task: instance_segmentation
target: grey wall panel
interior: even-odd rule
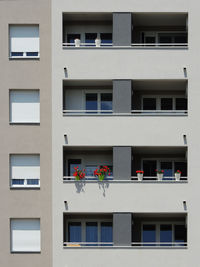
[[[131,106],[132,104],[132,81],[130,80],[113,80],[113,112],[116,113],[130,113],[132,108]]]
[[[131,179],[131,163],[132,151],[131,147],[113,147],[113,173],[114,179],[121,180],[127,180]]]
[[[131,46],[132,32],[132,17],[131,13],[113,13],[113,45],[116,46]]]
[[[114,213],[113,216],[113,241],[115,246],[130,246],[132,241],[132,214],[130,213]]]

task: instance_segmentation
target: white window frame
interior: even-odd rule
[[[184,33],[187,34],[187,31],[142,31],[140,35],[141,41],[142,39],[142,34],[144,34],[144,43],[146,43],[145,40],[146,37],[155,37],[155,43],[158,44],[159,44],[159,34],[184,34]],[[171,45],[174,43],[168,43]],[[151,44],[154,45],[154,43]]]
[[[25,58],[30,59],[39,59],[40,57],[40,25],[38,24],[9,24],[9,58],[12,59],[21,59],[19,58],[27,59]],[[36,52],[39,54],[36,56],[27,56],[27,53],[32,51],[30,51],[26,52],[28,51],[21,52],[24,54],[21,56],[12,56],[11,45],[11,36],[10,31],[12,26],[22,27],[26,26],[27,27],[38,27],[39,37],[38,35],[39,41],[39,51],[33,51],[31,52]]]
[[[112,89],[96,89],[98,90],[92,89],[90,90],[88,89],[84,90],[83,89],[84,95],[84,100],[83,105],[86,111],[86,94],[90,94],[89,93],[93,94],[97,94],[97,111],[102,111],[101,108],[101,94],[106,93],[111,93],[113,98],[113,91]],[[113,103],[113,99],[112,100],[112,105]],[[109,113],[109,110],[108,111]]]
[[[146,94],[148,95],[142,95],[141,102],[141,106],[143,111],[143,104],[144,98],[152,98],[156,99],[156,110],[161,110],[161,99],[166,98],[171,98],[172,100],[172,107],[173,109],[171,110],[176,110],[176,100],[177,98],[181,98],[188,99],[184,96],[186,95],[171,95],[173,96],[169,95],[170,96],[166,95],[150,95]]]
[[[20,178],[12,178],[12,174],[11,169],[12,168],[11,161],[11,157],[14,156],[39,156],[39,163],[40,161],[40,154],[10,154],[10,161],[9,159],[10,164],[8,165],[10,165],[9,169],[10,175],[9,174],[10,178],[10,188],[14,188],[16,189],[23,188],[27,189],[25,188],[40,188],[40,177],[38,178],[26,178],[28,179]],[[12,184],[12,180],[16,180],[14,179],[20,180],[24,180],[24,184]],[[38,184],[28,184],[28,180],[38,180]],[[40,170],[40,176],[41,174],[41,168]],[[39,167],[39,169],[41,165],[40,163]]]
[[[152,160],[156,161],[156,167],[159,171],[161,168],[161,162],[172,162],[172,173],[175,174],[175,162],[186,162],[187,164],[187,160],[183,158],[172,158],[174,159],[168,158],[158,158],[160,159],[156,158],[142,158],[141,163],[141,170],[143,170],[143,165],[145,160],[150,160],[154,161]]]
[[[148,222],[142,222],[141,227],[141,242],[145,244],[145,242],[143,242],[143,226],[146,225],[155,225],[156,237],[156,241],[157,243],[161,243],[162,245],[162,242],[160,242],[160,225],[171,225],[172,227],[172,243],[176,242],[175,241],[175,226],[178,225],[185,225],[185,223],[184,222],[174,221],[173,222],[169,221],[158,222],[156,221],[150,221]],[[153,245],[153,242],[152,243]]]
[[[101,223],[107,222],[111,222],[113,225],[113,223],[112,219],[69,219],[71,220],[67,221],[66,227],[67,225],[66,238],[67,241],[69,237],[68,228],[69,230],[69,225],[70,223],[79,222],[81,223],[81,242],[86,242],[86,223],[88,222],[92,222],[97,223],[98,240],[97,242],[101,242]],[[75,242],[70,242],[73,243]],[[69,242],[68,240],[67,242]]]
[[[40,115],[41,117],[40,110],[41,107],[40,102],[40,90],[38,89],[10,89],[9,92],[9,123],[12,124],[40,124]],[[39,100],[38,104],[39,108],[39,120],[37,121],[13,121],[12,118],[12,107],[11,96],[12,92],[17,93],[32,93],[30,92],[34,93],[34,92],[38,93]],[[37,103],[36,101],[35,103]]]

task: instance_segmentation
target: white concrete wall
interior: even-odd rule
[[[54,267],[97,267],[124,266],[156,267],[161,266],[180,267],[198,266],[200,233],[199,229],[200,217],[198,212],[200,199],[199,190],[200,186],[199,171],[200,146],[199,139],[200,134],[199,113],[200,84],[199,77],[200,62],[199,57],[199,49],[200,37],[198,33],[199,17],[199,3],[194,0],[189,1],[183,0],[168,1],[164,0],[127,0],[123,1],[117,0],[113,1],[71,0],[54,0],[52,4],[53,46],[53,142],[53,263]],[[111,184],[107,187],[87,183],[79,193],[74,184],[62,183],[62,147],[64,143],[64,134],[67,134],[67,141],[69,145],[98,145],[165,146],[184,146],[183,139],[183,134],[187,134],[188,156],[188,184],[120,184]],[[103,117],[62,117],[62,80],[66,78],[64,74],[64,67],[67,67],[67,79],[159,79],[184,79],[183,67],[187,67],[188,79],[188,105],[189,113],[188,117]],[[121,12],[189,12],[189,49],[112,49],[62,49],[62,12]],[[63,231],[63,212],[149,212],[183,212],[183,200],[187,201],[188,217],[188,249],[62,249]],[[68,201],[67,211],[64,204],[64,200]]]

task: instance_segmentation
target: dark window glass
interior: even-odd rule
[[[109,242],[113,242],[113,231],[112,222],[102,222],[101,225],[101,241],[102,243],[106,242],[104,243]],[[107,244],[103,245],[105,244],[102,245],[104,246]]]
[[[85,43],[94,44],[95,44],[95,40],[97,37],[97,33],[85,33]]]
[[[161,110],[172,110],[173,108],[173,102],[172,98],[161,98]]]
[[[156,239],[156,226],[154,225],[148,224],[150,225],[143,225],[142,240],[143,243],[149,242],[148,243],[150,244],[144,244],[144,245],[148,246],[152,246],[155,245]]]
[[[81,242],[81,223],[79,222],[71,222],[73,223],[69,223],[68,226],[68,242]]]
[[[23,56],[23,52],[11,52],[11,56]]]
[[[172,166],[172,162],[161,162],[161,169],[164,170],[164,177],[172,177],[173,175]]]
[[[166,243],[168,244],[163,244],[163,246],[171,246],[172,240],[172,225],[160,225],[160,242],[162,243]]]
[[[176,98],[176,110],[187,110],[187,99],[185,98]]]
[[[98,227],[96,222],[87,222],[86,225],[86,242],[98,242]],[[88,244],[88,246],[91,245],[98,245],[94,243],[95,244]]]
[[[181,176],[186,177],[187,177],[187,162],[175,162],[175,171],[180,170],[181,172]]]
[[[174,38],[174,42],[177,43],[187,43],[187,34],[182,34],[184,35],[175,36]]]
[[[27,52],[26,55],[29,56],[37,57],[38,56],[38,52]]]
[[[38,185],[39,183],[39,179],[27,179],[27,184],[30,185]]]
[[[144,176],[156,176],[156,171],[155,171],[157,167],[156,160],[144,160],[143,162],[143,166]]]
[[[143,110],[156,110],[156,98],[143,98]]]
[[[98,108],[97,97],[97,93],[87,93],[86,96],[86,110],[97,110]]]
[[[183,243],[187,242],[187,231],[185,226],[183,225],[175,225],[175,228],[174,241],[178,243]]]
[[[24,179],[12,179],[12,185],[24,185]]]
[[[164,35],[166,36],[159,36],[159,43],[164,43],[165,44],[172,43],[172,37],[170,36]]]
[[[112,110],[112,93],[102,93],[101,96],[101,110]]]
[[[75,171],[74,167],[78,167],[81,168],[81,159],[69,159],[68,162],[68,176],[73,176],[73,174]]]
[[[108,44],[112,43],[112,33],[101,33],[100,35],[101,43],[104,44]]]
[[[145,43],[151,43],[149,44],[153,43],[153,45],[156,41],[156,38],[155,37],[147,36],[145,38]]]
[[[81,37],[81,35],[79,34],[67,34],[67,43],[72,43],[70,44],[74,43],[75,38],[76,39],[80,39]]]

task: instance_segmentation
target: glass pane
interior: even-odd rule
[[[156,241],[156,226],[152,224],[153,225],[143,225],[142,237],[142,241],[143,243],[147,242],[150,244],[144,244],[142,245],[148,246],[152,246],[156,245],[154,244]]]
[[[96,222],[87,222],[86,225],[86,242],[98,242],[98,227]],[[88,244],[88,246],[90,245],[95,246],[93,245],[98,245],[94,243],[95,244]]]
[[[172,225],[168,224],[170,225],[160,225],[160,242],[166,243],[168,244],[163,244],[163,246],[171,246],[170,242],[171,244],[172,242]]]
[[[159,35],[159,43],[164,43],[165,44],[172,43],[172,37],[168,35]]]
[[[147,36],[145,38],[145,43],[155,43],[156,42],[156,38],[155,37]]]
[[[98,108],[97,97],[97,93],[87,93],[86,96],[86,110],[97,110]]]
[[[38,56],[38,52],[27,52],[26,55],[29,56],[37,57]]]
[[[184,34],[176,36],[174,38],[174,43],[187,43],[187,34]]]
[[[187,99],[185,98],[176,98],[176,110],[187,110]]]
[[[112,110],[112,93],[102,93],[101,96],[101,110]]]
[[[81,35],[79,34],[67,34],[67,43],[74,43],[75,38],[76,39],[80,39],[81,37]]]
[[[161,110],[172,110],[173,108],[173,102],[172,98],[161,98]]]
[[[39,179],[27,179],[27,184],[30,185],[39,185]]]
[[[69,223],[68,226],[68,242],[81,242],[81,222],[71,222],[73,223]]]
[[[102,222],[101,225],[101,241],[102,243],[107,242],[113,242],[113,235],[112,222]],[[106,246],[106,244],[102,244],[102,246]]]
[[[85,43],[90,43],[88,44],[92,43],[90,44],[95,44],[95,40],[97,37],[97,33],[85,33]]]
[[[102,45],[103,44],[108,44],[106,43],[111,44],[112,42],[112,33],[101,33],[100,36]]]
[[[96,165],[87,165],[86,168],[86,176],[94,177],[94,171],[99,167]]]
[[[156,98],[143,98],[143,110],[156,110]]]
[[[175,174],[173,174],[172,166],[172,162],[161,162],[160,165],[161,169],[164,170],[164,177],[171,177]]]
[[[12,185],[24,185],[24,179],[12,179]]]
[[[23,52],[11,52],[11,56],[23,56]]]
[[[183,225],[175,225],[175,232],[174,237],[175,235],[174,240],[175,238],[174,242],[181,243],[183,243],[187,242],[187,234],[186,227]],[[185,244],[181,244],[183,245]]]
[[[180,170],[181,172],[181,176],[186,177],[187,177],[187,162],[175,162],[175,171]]]
[[[157,164],[156,160],[144,160],[143,162],[143,166],[144,176],[156,176],[156,171],[155,171],[157,168]]]

